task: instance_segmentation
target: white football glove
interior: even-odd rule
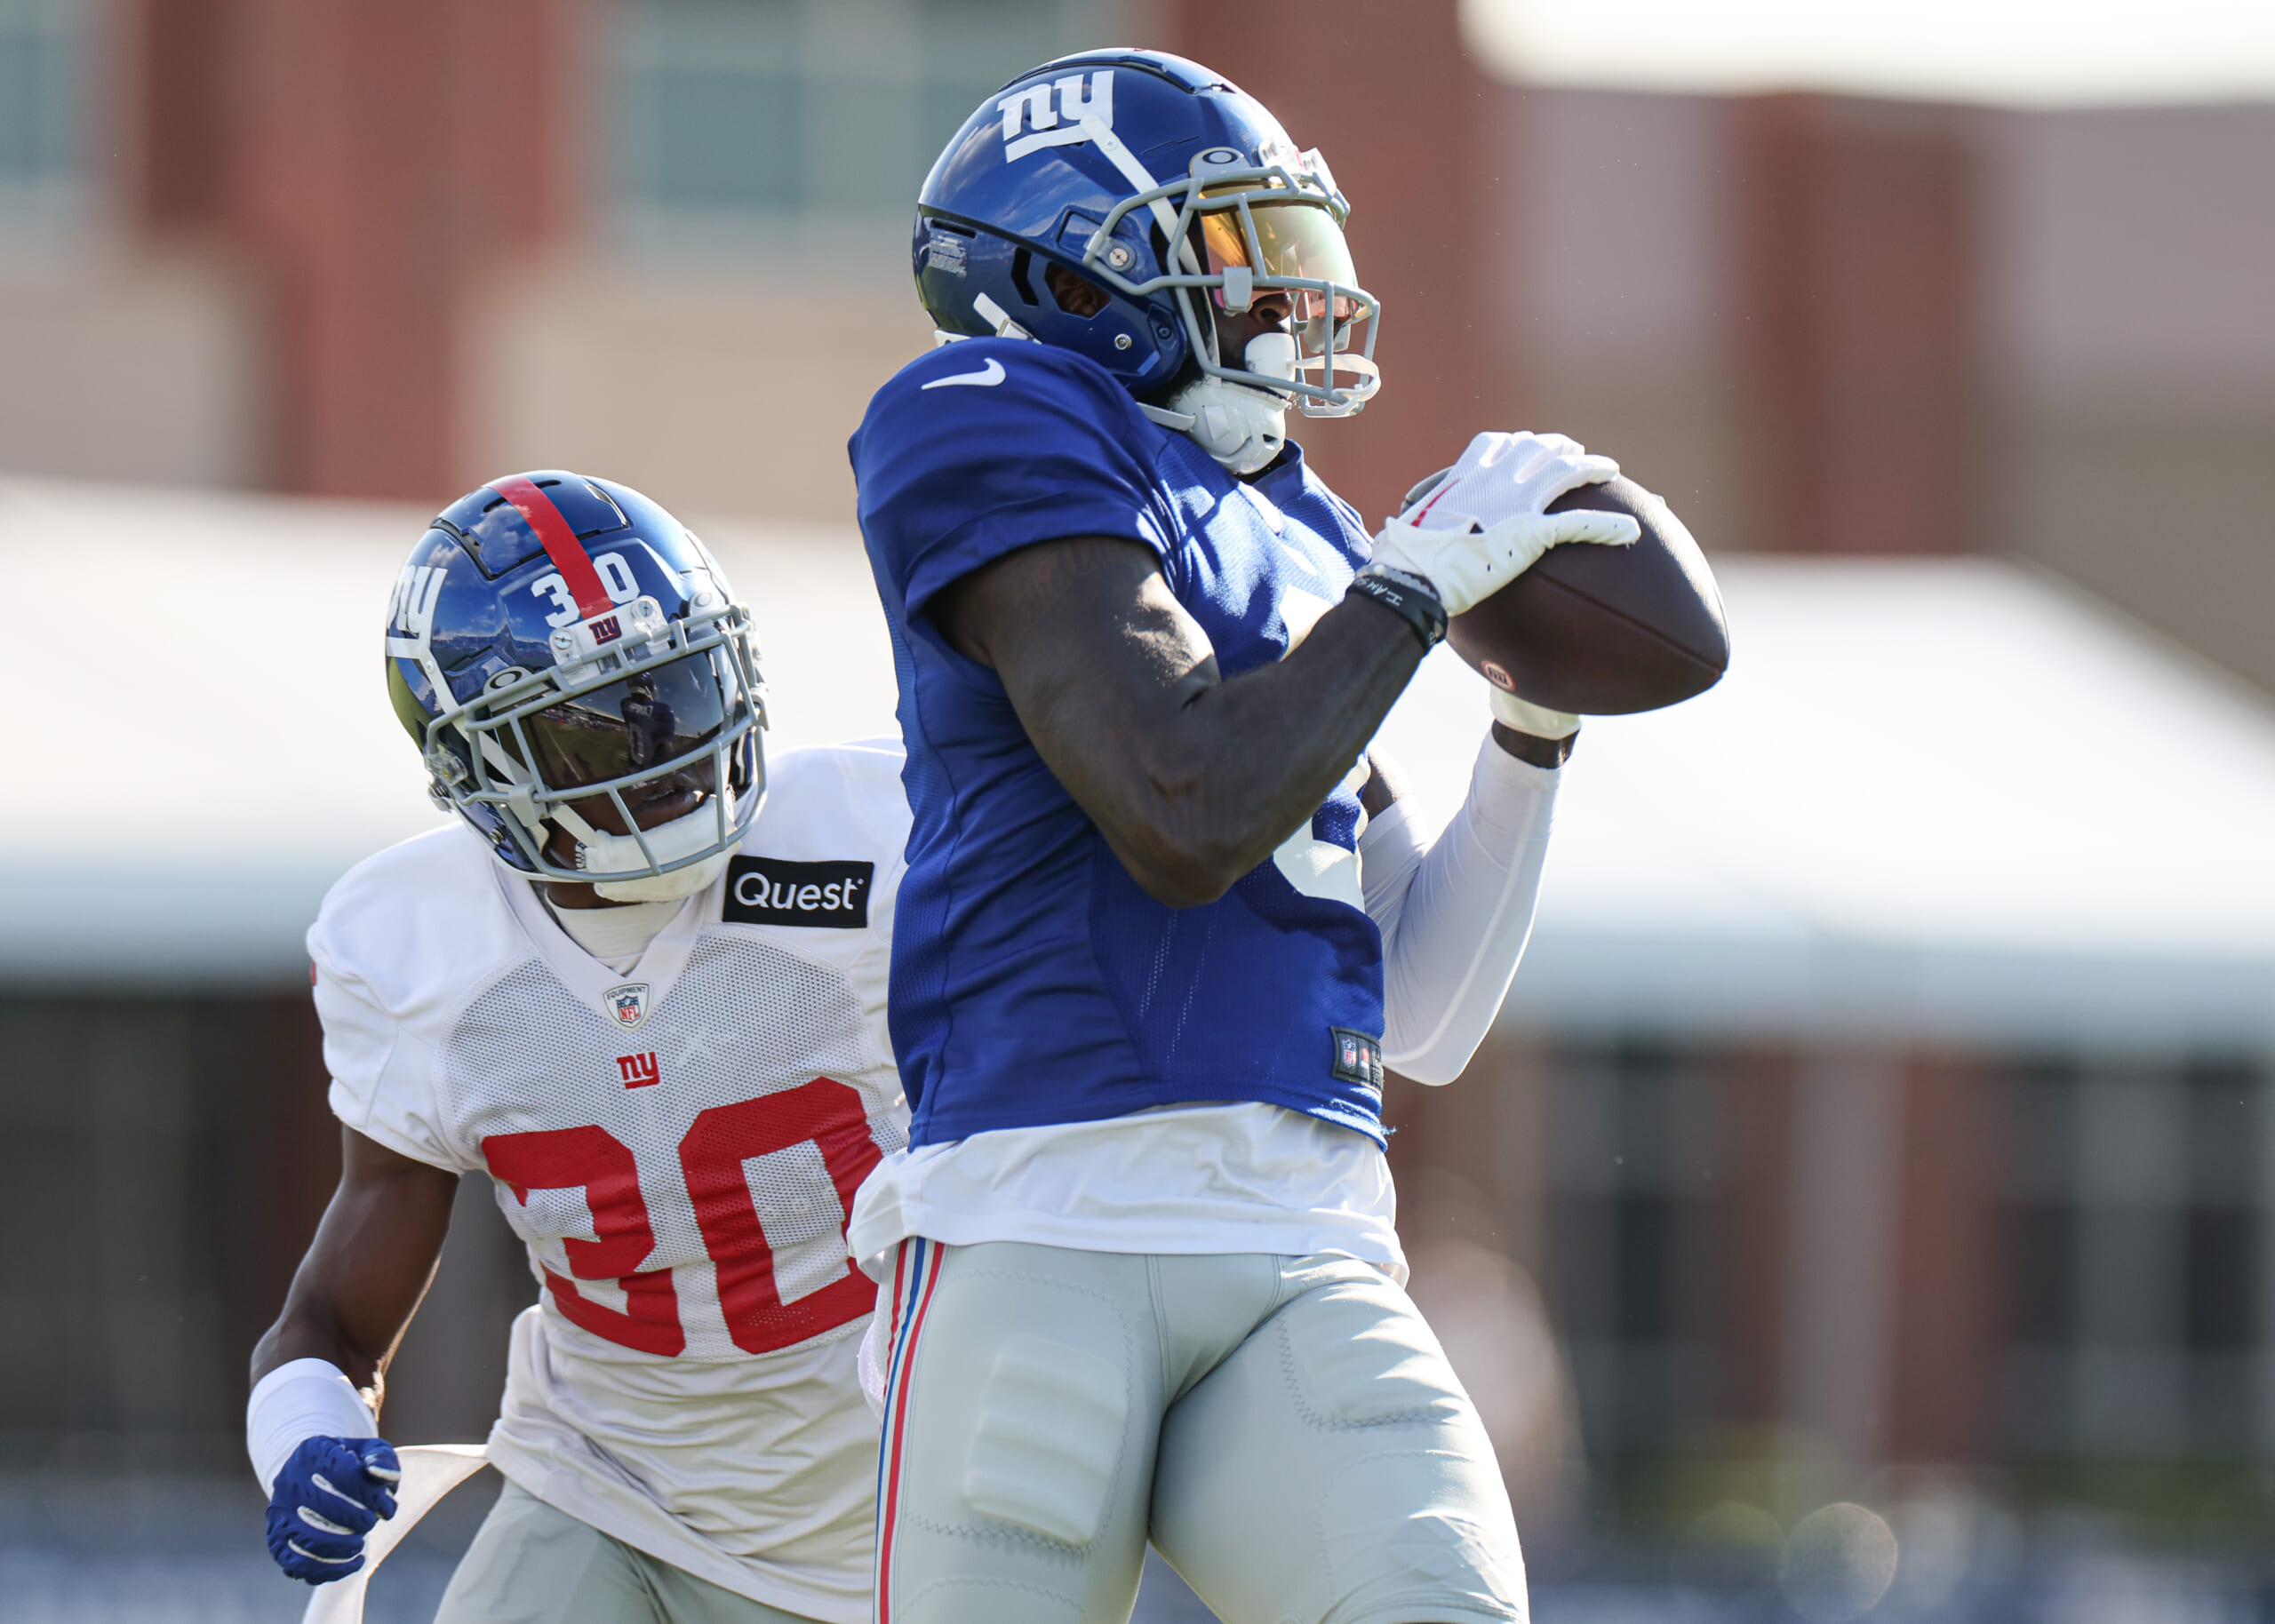
[[[1405,506],[1374,540],[1373,561],[1429,581],[1449,615],[1458,615],[1516,578],[1552,546],[1569,543],[1631,545],[1640,534],[1632,516],[1585,510],[1547,514],[1546,506],[1577,487],[1609,480],[1619,469],[1611,458],[1587,455],[1580,444],[1561,434],[1488,433],[1476,434],[1455,466],[1409,492]]]

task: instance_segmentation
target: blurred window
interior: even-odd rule
[[[619,0],[615,42],[614,171],[622,224],[636,237],[683,227],[748,230],[815,217],[907,217],[929,165],[964,119],[1004,82],[1031,66],[1089,44],[1106,8],[1096,0]]]
[[[1550,1272],[1556,1316],[1571,1350],[1583,1435],[1591,1449],[1611,1458],[1648,1456],[1667,1449],[1706,1416],[1718,1381],[1712,1360],[1710,1294],[1714,1289],[1710,1203],[1720,1158],[1714,1123],[1715,1079],[1712,1056],[1645,1040],[1560,1049],[1556,1059],[1553,1195],[1554,1253]]]
[[[0,219],[46,213],[66,204],[78,180],[84,147],[80,128],[86,100],[84,80],[87,0],[0,0]]]
[[[2016,1063],[2007,1079],[2003,1335],[2007,1342],[2003,1442],[2023,1459],[2071,1468],[2144,1458],[2226,1459],[2249,1447],[2262,1407],[2261,1350],[2266,1337],[2262,1258],[2271,1192],[2269,1076],[2249,1057],[2199,1055],[2154,1062],[2138,1058],[2046,1057]]]
[[[2275,1454],[2265,1424],[2275,1394],[2275,1070],[2256,1055],[2055,1053],[1980,1056],[1985,1147],[1982,1214],[1960,1230],[1987,1262],[1986,1366],[1977,1373],[1990,1453],[2070,1493],[2115,1462],[2205,1463]],[[1792,1326],[1778,1318],[1792,1264],[1795,1110],[1776,1068],[1710,1044],[1629,1039],[1561,1044],[1552,1053],[1549,1292],[1559,1332],[1569,1348],[1585,1445],[1619,1496],[1652,1493],[1664,1462],[1730,1445],[1741,1429],[1784,1413]]]
[[[2190,1353],[2208,1360],[2250,1353],[2262,1311],[2257,1286],[2261,1275],[2260,1170],[2255,1151],[2259,1146],[2259,1073],[2252,1061],[2235,1056],[2203,1056],[2189,1063],[2183,1071],[2188,1102],[2189,1190],[2184,1219],[2181,1340]]]

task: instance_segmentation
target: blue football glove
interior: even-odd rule
[[[277,1474],[267,1518],[267,1543],[285,1574],[316,1586],[358,1572],[364,1564],[363,1539],[379,1518],[392,1517],[397,1507],[393,1490],[403,1476],[395,1452],[384,1439],[316,1437],[304,1439]]]

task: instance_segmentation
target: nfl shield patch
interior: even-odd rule
[[[648,1012],[651,987],[649,983],[626,983],[608,990],[603,996],[604,1004],[614,1023],[623,1030],[635,1029],[643,1022]]]
[[[1331,1075],[1379,1093],[1384,1084],[1379,1039],[1373,1035],[1339,1027],[1329,1029],[1335,1050]]]

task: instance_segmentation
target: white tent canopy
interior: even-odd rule
[[[1521,83],[1715,93],[1812,90],[2027,106],[2123,105],[2263,100],[2275,86],[2275,10],[2260,0],[2167,0],[2151,12],[2128,0],[1916,0],[1896,4],[1824,4],[1822,0],[1721,0],[1712,7],[1687,0],[1594,0],[1583,7],[1545,0],[1461,0],[1465,40],[1493,71]]]
[[[0,646],[0,673],[20,696],[61,690],[68,704],[23,730],[0,823],[0,981],[84,984],[287,983],[306,972],[300,939],[328,886],[362,856],[437,824],[419,755],[384,697],[380,640],[387,593],[430,512],[408,506],[0,479],[0,549],[17,602],[39,605]],[[844,532],[700,528],[753,609],[772,689],[770,750],[895,731],[890,653],[857,539]]]
[[[1707,697],[1666,712],[1588,723],[1561,798],[1534,946],[1516,983],[1512,1009],[1559,1022],[2143,1044],[2275,1042],[2275,708],[2043,577],[1991,561],[1750,560],[1720,563],[1734,638],[1733,670]],[[1385,728],[1386,743],[1435,775],[1438,797],[1461,792],[1447,774],[1475,680],[1441,650]]]
[[[1662,713],[1589,723],[1561,808],[1537,933],[1511,1004],[1513,1018],[1562,1026],[1888,1034],[2025,1041],[2275,1045],[2275,709],[2051,583],[1995,561],[1738,560],[1721,562],[1737,653],[1730,677],[1707,697]],[[80,485],[0,479],[0,544],[20,614],[0,653],[11,694],[60,696],[20,718],[0,824],[0,982],[73,987],[286,983],[301,972],[300,935],[328,883],[364,853],[435,824],[416,754],[382,698],[378,642],[387,593],[426,515],[409,507]],[[850,529],[700,525],[756,615],[773,699],[770,750],[893,731],[891,660],[858,538]],[[1482,686],[1441,649],[1385,728],[1385,744],[1441,808],[1461,794],[1483,725]]]

